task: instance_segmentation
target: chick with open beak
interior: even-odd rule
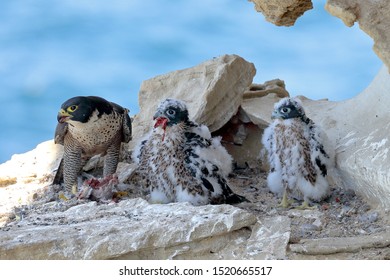
[[[155,120],[154,129],[159,127],[163,129],[162,141],[164,141],[167,128],[178,124],[182,122],[188,122],[189,120],[187,107],[183,103],[173,99],[167,99],[159,105],[152,119]]]
[[[188,202],[195,205],[230,203],[232,204],[247,201],[244,197],[234,193],[230,188],[227,181],[227,177],[231,171],[232,165],[232,158],[221,144],[220,138],[213,138],[207,126],[190,121],[186,103],[180,100],[166,99],[160,103],[153,117],[155,122],[153,130],[140,143],[134,150],[133,157],[138,165],[139,182],[142,186],[150,191],[150,203]]]
[[[160,116],[158,117],[157,117],[152,118],[156,121],[154,125],[154,128],[160,127],[164,130],[163,131],[162,141],[164,141],[166,129],[168,123],[168,119],[164,117]]]

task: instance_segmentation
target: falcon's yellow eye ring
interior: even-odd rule
[[[77,110],[78,106],[76,105],[71,105],[73,106],[69,106],[67,109],[68,112],[73,112]]]

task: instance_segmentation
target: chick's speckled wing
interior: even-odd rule
[[[201,136],[204,135],[208,135],[204,133],[204,128],[198,129],[200,128],[195,126],[190,132],[185,132],[186,141],[184,146],[185,160],[185,166],[190,172],[199,182],[204,187],[211,193],[211,203],[237,203],[247,201],[245,198],[234,193],[227,184],[225,177],[230,173],[231,169],[232,158],[222,146],[219,138],[213,138],[207,139]],[[202,130],[202,134],[198,132]]]
[[[311,153],[311,157],[312,161],[316,163],[316,169],[320,171],[321,175],[324,176],[328,175],[328,171],[333,168],[335,163],[334,160],[334,153],[329,141],[324,131],[311,120],[309,118],[309,125],[308,123],[309,131],[309,139]]]
[[[265,129],[264,130],[263,135],[261,140],[263,147],[261,154],[262,158],[267,158],[268,160],[269,168],[272,170],[276,169],[275,168],[275,144],[274,125],[273,123]]]

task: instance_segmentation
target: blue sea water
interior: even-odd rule
[[[142,81],[164,73],[193,66],[211,58],[225,54],[237,54],[256,65],[257,73],[254,82],[259,83],[276,78],[285,80],[287,88],[292,95],[300,94],[314,99],[325,98],[340,100],[350,98],[364,89],[377,73],[382,64],[372,51],[372,40],[357,27],[347,28],[340,20],[329,15],[323,8],[325,0],[314,1],[315,9],[305,13],[293,27],[277,27],[265,21],[262,14],[255,12],[253,3],[243,0],[110,0],[64,0],[60,1],[46,0],[3,0],[0,11],[0,96],[1,112],[0,163],[10,159],[12,154],[25,152],[32,149],[39,143],[53,138],[57,111],[64,100],[77,95],[98,95],[127,107],[135,115],[138,111],[138,91]]]

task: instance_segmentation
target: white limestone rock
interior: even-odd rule
[[[308,10],[312,9],[313,7],[311,0],[249,0],[254,3],[256,11],[263,13],[267,21],[268,21],[278,26],[290,26],[294,25],[295,21]]]
[[[36,148],[26,153],[13,155],[10,160],[0,165],[0,185],[7,186],[6,179],[20,183],[32,182],[36,180],[40,180],[44,177],[52,174],[58,166],[63,154],[63,146],[54,144],[53,139],[39,144]]]
[[[164,99],[171,98],[179,99],[185,101],[188,107],[191,119],[199,123],[207,125],[211,132],[217,130],[227,123],[237,111],[242,101],[242,97],[245,90],[250,85],[255,74],[256,70],[253,64],[236,55],[223,55],[190,68],[172,72],[152,78],[143,82],[140,89],[139,96],[140,111],[134,119],[133,126],[133,139],[138,139],[151,129],[153,120],[152,119],[158,104]]]
[[[274,80],[267,81],[262,84],[253,84],[245,91],[244,95],[244,99],[262,97],[272,93],[276,94],[280,98],[284,97],[288,97],[289,95],[288,91],[286,89],[285,83],[283,80],[277,79],[272,79]]]
[[[157,204],[150,204],[141,198],[122,201],[118,203],[102,204],[91,202],[72,207],[67,210],[47,213],[34,213],[22,220],[8,225],[6,229],[0,231],[0,259],[170,259],[225,258],[224,248],[236,240],[241,240],[241,245],[249,252],[241,254],[238,258],[247,259],[252,258],[255,249],[263,252],[262,257],[275,258],[283,257],[285,253],[288,226],[280,226],[280,220],[275,230],[268,222],[258,231],[257,219],[254,215],[244,210],[228,205],[217,205],[193,206],[187,203]],[[268,246],[272,237],[275,241],[279,235],[281,240],[276,249]],[[264,245],[260,240],[269,239]],[[250,230],[254,225],[256,230]],[[266,229],[266,235],[261,234]]]
[[[277,94],[271,93],[263,97],[257,98],[248,98],[243,100],[242,107],[243,111],[246,113],[251,121],[263,129],[267,127],[271,121],[271,114],[273,110],[273,105],[281,99]]]
[[[251,121],[253,123],[257,125],[262,128],[267,127],[271,120],[271,115],[273,108],[273,104],[270,108],[270,105],[275,103],[284,97],[288,97],[289,93],[286,89],[284,81],[279,79],[275,79],[273,80],[267,81],[262,84],[252,84],[244,94],[244,99],[241,105],[242,109]]]
[[[49,140],[38,145],[35,149],[23,154],[16,154],[8,161],[0,165],[0,227],[4,222],[4,217],[7,213],[11,212],[14,207],[24,204],[30,203],[33,199],[36,192],[51,183],[55,173],[63,154],[63,147],[60,145],[56,145],[53,140]]]
[[[385,66],[382,69],[370,85],[359,95],[351,99],[341,102],[329,102],[326,107],[321,107],[320,111],[318,107],[309,106],[310,112],[319,114],[315,121],[322,125],[327,131],[329,138],[333,140],[337,149],[337,164],[345,181],[359,193],[364,195],[373,206],[379,206],[384,209],[390,209],[390,143],[389,139],[390,123],[390,112],[389,108],[390,100],[390,76]]]
[[[234,244],[234,246],[228,246],[219,253],[226,259],[254,259],[261,260],[286,259],[286,248],[288,245],[290,237],[290,228],[291,220],[285,216],[278,216],[270,218],[265,218],[259,221],[252,228],[251,236],[240,244]]]
[[[292,253],[300,254],[313,255],[327,255],[341,253],[355,253],[363,250],[369,248],[385,248],[390,246],[390,231],[385,231],[380,233],[379,233],[368,236],[366,235],[349,237],[335,238],[327,238],[312,240],[314,239],[304,239],[300,240],[298,244],[291,244],[289,247]]]

